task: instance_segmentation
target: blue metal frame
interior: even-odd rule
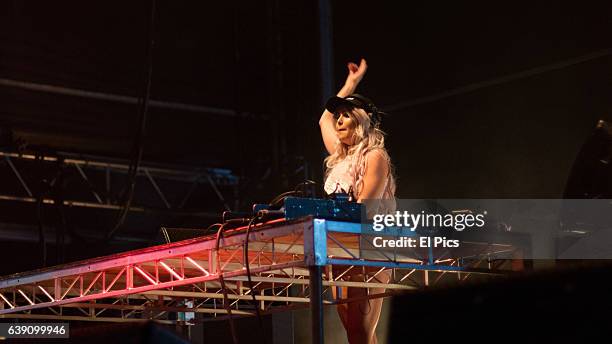
[[[453,266],[436,264],[429,264],[425,265],[410,263],[405,263],[393,262],[360,260],[346,259],[328,259],[327,264],[342,265],[369,266],[373,267],[377,267],[400,268],[421,270],[436,271],[450,271],[463,272],[467,270],[462,267]]]
[[[375,261],[364,259],[336,259],[327,257],[327,232],[333,232],[359,234],[369,234],[376,233],[371,229],[371,225],[365,224],[321,219],[313,218],[312,242],[305,249],[312,249],[312,258],[309,263],[311,265],[322,266],[330,264],[396,268],[401,268],[421,270],[442,271],[449,271],[462,272],[467,270],[463,267],[438,264],[434,264],[433,250],[429,248],[428,264],[423,264],[405,263],[390,261]],[[385,236],[406,237],[419,237],[417,233],[405,227],[390,227],[380,234]]]
[[[328,264],[327,260],[327,225],[328,221],[324,219],[314,219],[313,224],[313,245],[314,261],[314,265],[323,266]]]

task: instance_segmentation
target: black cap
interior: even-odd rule
[[[325,108],[332,113],[336,113],[339,109],[346,108],[348,109],[353,108],[360,108],[364,110],[371,115],[371,120],[374,127],[378,126],[381,120],[380,115],[382,114],[377,108],[371,100],[359,94],[352,94],[343,98],[335,96],[328,99],[325,105]]]

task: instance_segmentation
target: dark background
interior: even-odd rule
[[[322,109],[323,83],[330,82],[334,91],[340,88],[346,75],[346,62],[367,58],[369,70],[358,91],[374,99],[380,108],[390,113],[383,124],[398,179],[398,198],[486,198],[561,198],[576,155],[599,119],[611,118],[612,62],[609,49],[612,18],[609,2],[586,2],[567,4],[551,1],[500,3],[431,1],[418,3],[355,1],[331,2],[331,49],[320,50],[320,9],[316,1],[278,1],[182,2],[158,0],[152,34],[154,38],[151,99],[226,109],[229,115],[150,107],[144,141],[144,162],[178,164],[186,169],[213,167],[230,169],[240,180],[237,192],[222,188],[225,197],[245,211],[255,202],[265,202],[308,177],[322,183],[324,151],[317,123]],[[144,92],[149,1],[44,2],[0,0],[0,78],[120,95],[140,97]],[[128,159],[139,123],[138,106],[23,89],[0,85],[0,126],[13,137],[3,142],[4,150],[67,152]],[[120,231],[134,241],[115,240],[111,243],[71,241],[63,256],[50,253],[48,264],[85,258],[152,244],[160,226],[206,227],[218,219],[183,216],[169,217],[154,213],[144,216],[130,214]],[[66,217],[72,231],[107,232],[114,222],[114,212],[70,209]],[[0,216],[5,228],[22,224],[35,227],[39,220],[33,206],[0,200]],[[6,259],[25,249],[38,252],[35,234],[28,240],[14,241],[5,236],[0,252]],[[223,207],[212,194],[192,203],[188,210],[221,213]],[[40,259],[36,255],[2,268],[2,274],[40,267]],[[61,226],[56,209],[47,206],[42,220],[52,233]],[[332,74],[322,75],[322,51],[331,57]],[[0,185],[1,194],[18,184],[9,174]],[[36,170],[25,176],[36,182]]]

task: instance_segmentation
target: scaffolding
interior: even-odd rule
[[[0,169],[8,169],[20,186],[22,190],[0,191],[0,200],[33,203],[38,202],[36,193],[32,184],[39,181],[27,180],[32,171],[36,169],[51,170],[61,165],[64,169],[69,170],[78,175],[81,181],[74,189],[81,189],[71,192],[77,197],[63,200],[65,206],[116,210],[121,209],[122,205],[117,203],[113,196],[118,191],[112,189],[112,178],[119,176],[127,176],[130,167],[129,163],[123,160],[61,152],[56,154],[24,153],[5,151],[0,151],[0,157],[4,161],[0,165]],[[230,187],[233,193],[237,192],[238,178],[229,169],[211,168],[195,168],[191,167],[156,164],[141,164],[136,173],[136,177],[141,179],[153,189],[157,199],[151,207],[151,200],[135,199],[130,211],[142,212],[159,208],[168,211],[182,210],[199,184],[208,184],[220,203],[229,210],[226,199],[219,187]],[[167,195],[168,190],[177,189],[176,184],[188,184],[185,193],[175,201]],[[43,204],[55,204],[56,200],[45,195],[41,200]],[[217,218],[218,214],[204,212],[198,215]],[[160,181],[170,185],[166,191],[160,186]]]
[[[253,226],[247,237],[245,227],[227,230],[217,243],[215,235],[207,235],[192,239],[7,276],[0,279],[0,318],[9,318],[125,322],[153,320],[169,324],[181,324],[254,315],[257,307],[263,314],[310,306],[312,310],[314,331],[319,332],[322,341],[322,306],[352,301],[336,293],[329,293],[329,288],[384,288],[384,293],[368,294],[368,298],[383,297],[418,290],[437,283],[446,276],[460,283],[473,275],[504,276],[509,272],[500,268],[492,257],[514,251],[517,247],[511,243],[472,242],[464,257],[433,257],[431,249],[424,259],[389,255],[383,252],[365,257],[361,241],[364,232],[361,224],[304,217],[296,220],[281,219]],[[384,283],[376,278],[386,271],[391,280]],[[252,289],[247,282],[247,261],[251,273]],[[361,279],[347,278],[362,270]],[[220,277],[224,281],[225,289],[221,288]],[[245,256],[245,244],[249,250]]]

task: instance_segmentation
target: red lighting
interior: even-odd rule
[[[159,262],[162,267],[176,278],[179,280],[182,280],[185,279],[178,274],[175,271],[162,261]]]
[[[7,303],[10,307],[11,309],[15,308],[5,297],[4,295],[0,293],[0,298],[2,298],[6,304]]]
[[[138,272],[146,279],[152,284],[156,285],[158,284],[147,272],[143,271],[140,267],[136,266],[134,266],[134,269]]]
[[[191,263],[193,265],[203,272],[206,276],[210,275],[210,273],[191,258],[189,257],[185,257],[185,259]]]
[[[51,301],[52,302],[56,300],[44,289],[44,288],[39,285],[38,287]]]
[[[30,300],[27,296],[21,289],[17,289],[18,292],[32,305],[34,305],[34,301],[33,303],[32,300]]]

